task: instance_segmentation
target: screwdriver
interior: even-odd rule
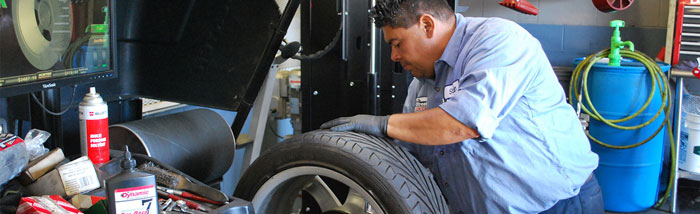
[[[194,200],[208,203],[218,205],[223,205],[224,203],[216,201],[211,200],[201,196],[187,192],[168,188],[159,186],[157,186],[157,189],[171,194]]]

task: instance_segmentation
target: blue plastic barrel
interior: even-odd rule
[[[617,212],[636,212],[651,208],[656,201],[659,191],[659,181],[662,168],[664,139],[666,127],[650,141],[640,146],[634,148],[621,150],[608,148],[591,141],[592,151],[598,154],[600,159],[598,168],[593,172],[601,185],[606,210]],[[642,63],[635,61],[623,61],[620,66],[609,66],[605,63],[597,63],[591,68],[588,78],[588,91],[592,103],[600,114],[607,119],[620,119],[631,115],[642,107],[646,100],[653,85],[651,76]],[[620,146],[631,145],[642,141],[652,135],[663,122],[665,116],[663,112],[649,125],[637,130],[621,130],[607,125],[591,118],[589,131],[592,136],[608,144]],[[659,79],[656,86],[654,97],[648,107],[635,118],[618,124],[624,126],[632,126],[640,124],[651,119],[661,107],[662,103],[659,87],[663,85]],[[667,64],[658,63],[662,70],[667,71],[671,67]],[[584,58],[574,60],[575,66],[579,64]]]

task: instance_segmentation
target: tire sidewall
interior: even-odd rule
[[[373,200],[377,201],[384,213],[411,213],[410,205],[400,202],[406,202],[383,175],[375,170],[368,170],[374,167],[366,160],[360,157],[355,153],[350,151],[363,148],[342,149],[342,147],[318,138],[311,139],[303,138],[292,138],[272,147],[264,153],[246,170],[238,184],[234,195],[245,200],[252,200],[259,188],[273,176],[287,169],[304,166],[314,166],[329,169],[349,178],[359,185],[372,196]],[[358,147],[358,144],[348,146]]]

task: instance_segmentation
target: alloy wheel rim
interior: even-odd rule
[[[306,191],[315,201],[319,206],[323,213],[355,213],[378,214],[384,214],[376,200],[372,196],[372,190],[366,190],[350,178],[335,171],[325,168],[313,166],[300,166],[284,170],[274,175],[263,184],[256,193],[252,201],[255,211],[263,213],[288,213],[295,212],[294,207],[295,203],[299,203],[298,196],[301,191]],[[342,201],[337,197],[337,193],[328,186],[328,178],[341,183],[349,188],[344,201]]]

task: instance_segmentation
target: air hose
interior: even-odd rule
[[[620,56],[635,59],[644,65],[652,78],[652,86],[647,99],[643,106],[633,114],[627,117],[619,119],[608,119],[603,117],[596,109],[589,96],[588,89],[588,77],[591,67],[600,59],[608,56],[610,49],[606,49],[588,56],[575,68],[572,74],[569,91],[569,100],[576,100],[580,108],[593,119],[600,121],[612,127],[623,130],[636,130],[651,124],[663,112],[665,116],[664,120],[660,127],[649,137],[642,141],[634,144],[622,146],[612,145],[601,141],[592,136],[587,130],[586,135],[594,142],[604,147],[615,149],[627,149],[637,147],[642,145],[654,138],[666,125],[671,146],[671,160],[675,160],[676,158],[674,141],[668,116],[670,112],[669,104],[670,102],[670,89],[668,80],[663,72],[653,59],[643,53],[624,49],[620,50]],[[635,118],[646,109],[653,99],[658,86],[658,90],[661,94],[662,104],[653,117],[644,123],[632,126],[623,126],[618,124]],[[675,173],[671,170],[669,184],[663,196],[657,202],[654,206],[658,208],[669,197],[672,185],[674,184]],[[676,165],[675,161],[671,161],[671,168],[675,170]],[[586,103],[582,103],[582,99],[585,99]]]

